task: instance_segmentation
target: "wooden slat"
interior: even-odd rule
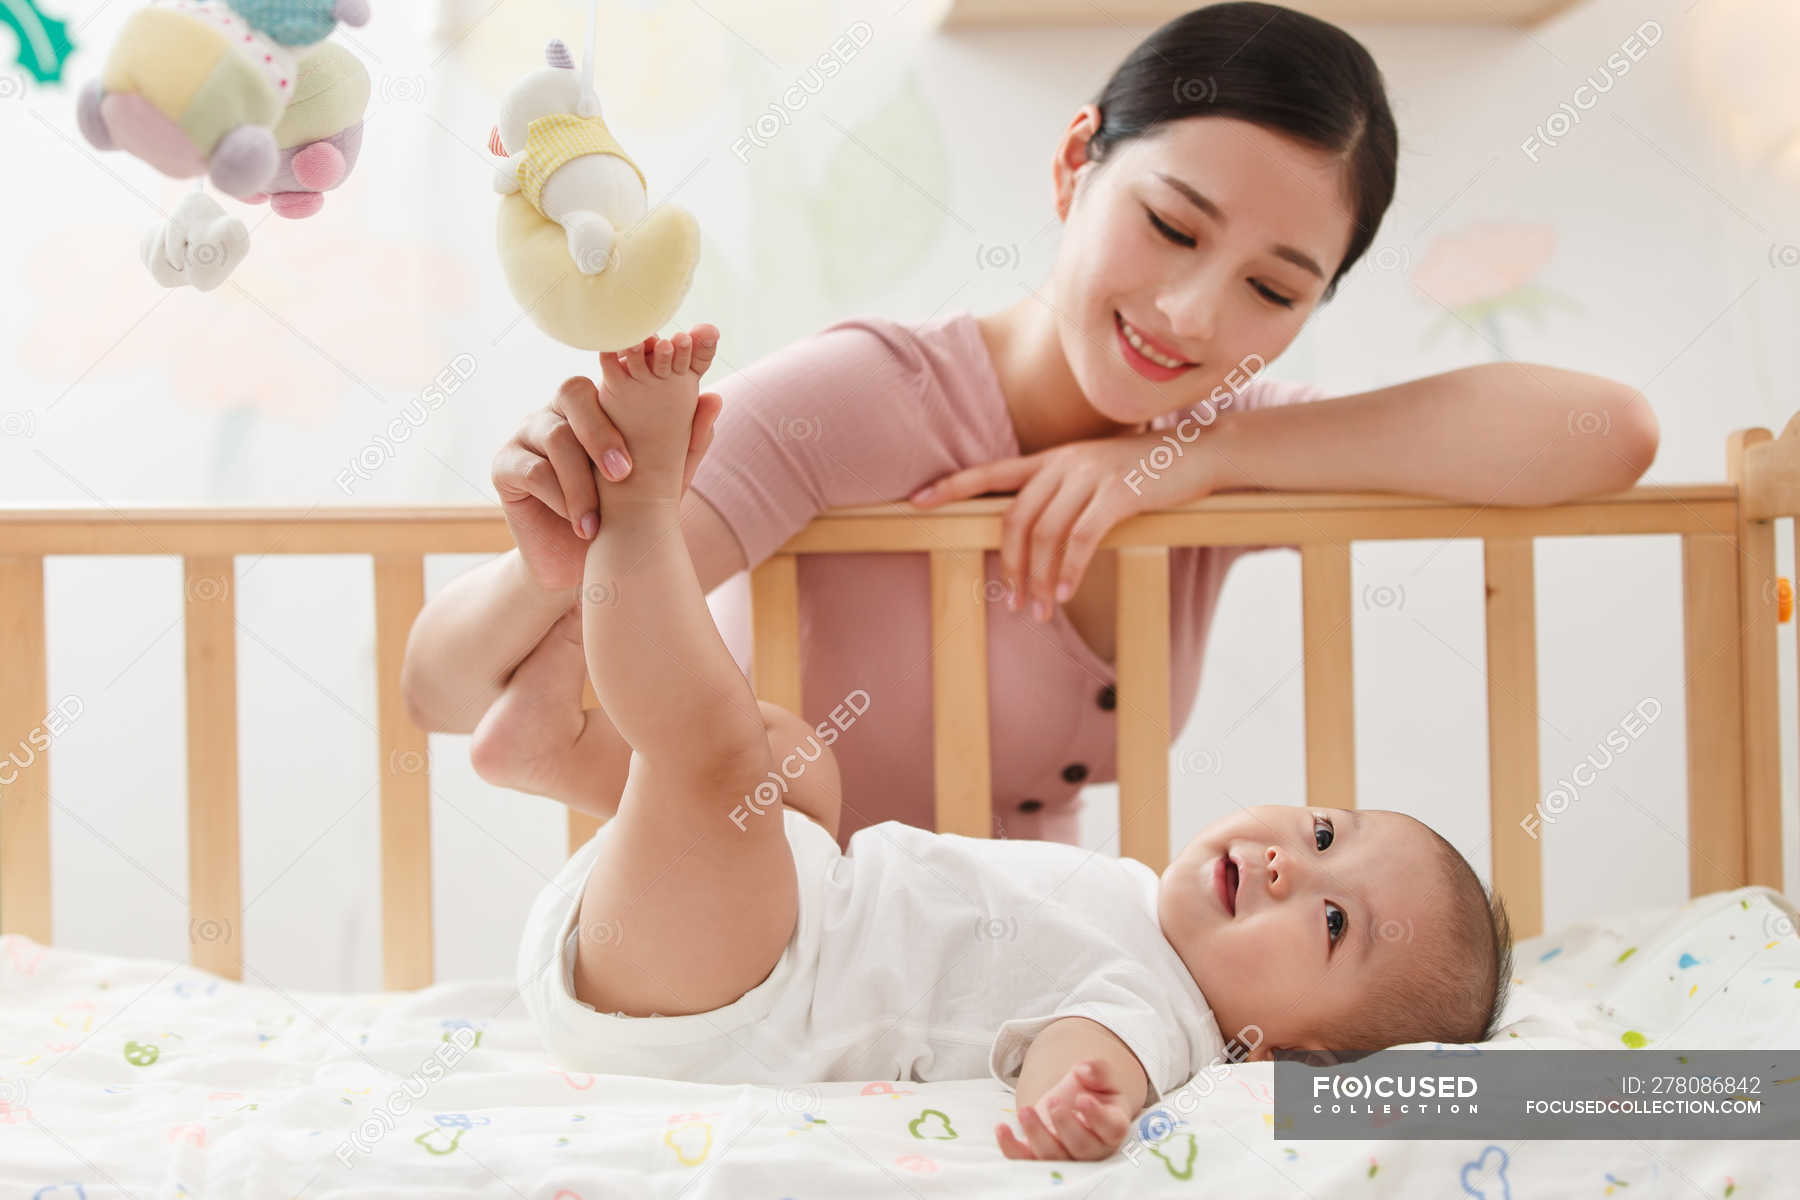
[[[1776,628],[1778,619],[1773,519],[1750,519],[1748,506],[1740,510],[1736,521],[1743,723],[1745,882],[1780,889],[1783,884],[1780,816],[1779,695]],[[1773,439],[1767,428],[1734,431],[1727,443],[1728,477],[1736,483],[1745,481],[1745,456]]]
[[[46,718],[49,713],[43,561],[37,557],[0,557],[0,652],[5,655],[4,684],[0,690],[0,800],[0,932],[23,935],[46,945],[52,940],[49,761]],[[18,759],[30,760],[21,768]]]
[[[1489,731],[1490,821],[1493,890],[1504,900],[1514,937],[1536,936],[1543,929],[1542,836],[1554,813],[1539,812],[1540,764],[1534,546],[1532,539],[1488,539],[1484,546],[1486,608],[1487,703]]]
[[[242,980],[242,918],[239,822],[239,785],[234,562],[229,555],[190,556],[184,560],[185,607],[190,961],[197,966],[233,980]]]
[[[1307,802],[1314,807],[1355,808],[1355,730],[1350,548],[1348,543],[1303,544],[1301,548]]]
[[[1735,535],[1687,535],[1682,538],[1684,674],[1686,718],[1689,891],[1693,896],[1742,886],[1745,880],[1744,786],[1739,583]]]
[[[409,718],[401,688],[401,672],[407,637],[424,601],[423,559],[415,554],[374,557],[375,630],[380,762],[380,812],[383,980],[387,990],[422,988],[434,981],[430,784],[427,736]]]
[[[1131,547],[1118,551],[1116,575],[1116,747],[1121,855],[1137,859],[1160,873],[1170,858],[1169,755],[1171,739],[1169,564],[1167,547]]]
[[[931,557],[935,825],[938,832],[985,838],[992,836],[992,807],[988,672],[984,554],[980,551],[933,551]]]
[[[803,716],[802,668],[799,636],[798,561],[795,555],[776,553],[751,570],[752,686],[757,697]]]

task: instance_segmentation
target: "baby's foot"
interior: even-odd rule
[[[605,413],[625,439],[633,465],[625,479],[615,484],[595,470],[603,514],[610,494],[643,501],[679,501],[699,392],[699,376],[716,351],[717,329],[704,324],[692,335],[684,331],[667,340],[653,337],[620,353],[601,352],[603,379],[598,398]]]

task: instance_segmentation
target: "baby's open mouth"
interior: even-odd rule
[[[1229,855],[1222,855],[1215,870],[1215,886],[1221,902],[1229,915],[1235,916],[1235,899],[1239,881],[1238,868]]]

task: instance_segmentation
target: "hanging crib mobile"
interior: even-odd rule
[[[168,222],[145,232],[139,254],[159,284],[210,290],[222,283],[248,251],[248,230],[204,192],[206,184],[247,204],[268,202],[278,215],[297,219],[319,211],[323,193],[341,184],[355,164],[371,89],[367,71],[354,54],[327,40],[339,22],[360,27],[370,16],[368,0],[159,0],[129,16],[99,76],[82,88],[77,101],[77,121],[85,138],[99,150],[122,149],[174,179],[200,177],[199,185]]]

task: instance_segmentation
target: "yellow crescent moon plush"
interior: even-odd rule
[[[508,92],[488,145],[495,157],[494,188],[502,193],[495,235],[508,288],[533,322],[548,335],[575,348],[592,351],[621,350],[643,341],[671,319],[688,291],[699,259],[700,233],[692,214],[666,203],[648,212],[643,174],[606,127],[591,87],[592,44],[586,69],[579,77],[565,45],[553,39],[546,48],[547,67],[528,75]]]
[[[688,291],[699,258],[700,232],[696,220],[685,210],[666,203],[619,234],[608,269],[596,274],[582,274],[569,252],[563,227],[547,218],[516,192],[501,199],[497,235],[500,258],[509,289],[534,323],[554,339],[581,350],[620,350],[643,341],[671,319]]]

